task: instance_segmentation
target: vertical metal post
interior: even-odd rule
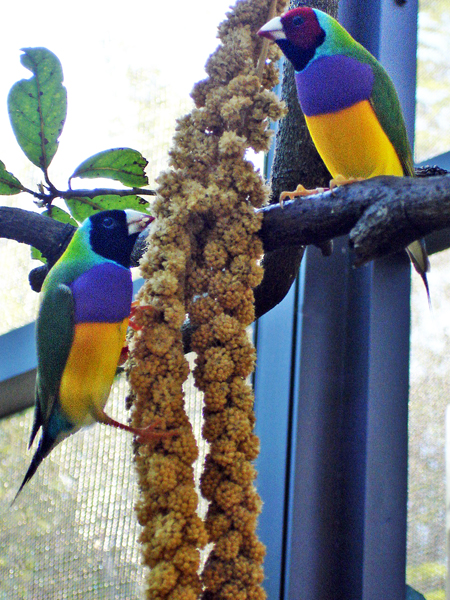
[[[405,597],[407,490],[407,433],[409,372],[409,327],[410,315],[409,304],[410,268],[403,255],[386,260],[377,261],[373,268],[371,303],[366,444],[366,468],[364,522],[363,600],[394,599]]]
[[[331,258],[323,258],[318,250],[309,247],[302,265],[298,309],[298,327],[293,397],[295,408],[292,423],[292,453],[290,475],[291,480],[287,524],[287,553],[284,600],[342,600],[341,572],[342,558],[340,546],[341,512],[342,503],[341,434],[343,415],[344,360],[346,343],[346,324],[349,260],[346,239],[335,240],[335,250]]]
[[[380,598],[402,598],[405,593],[407,496],[407,439],[409,378],[410,296],[410,268],[404,256],[399,255],[388,259],[376,261],[373,266],[371,297],[367,427],[364,539],[363,582],[363,599],[370,600]],[[377,56],[393,78],[403,109],[411,142],[414,135],[417,29],[417,0],[411,0],[401,7],[391,0],[381,0],[381,4]]]
[[[258,321],[255,334],[258,356],[254,382],[256,400],[255,405],[256,420],[255,431],[261,441],[261,451],[256,463],[258,474],[256,485],[264,503],[258,524],[258,534],[261,540],[266,546],[265,572],[266,578],[264,584],[268,599],[282,599],[284,579],[283,574],[285,562],[285,510],[288,494],[288,466],[290,442],[290,422],[292,415],[291,387],[292,383],[292,353],[296,330],[296,311],[297,295],[295,282],[289,293],[281,303]]]

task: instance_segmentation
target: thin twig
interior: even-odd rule
[[[259,79],[261,80],[263,76],[263,72],[266,61],[268,54],[269,46],[271,41],[264,37],[261,49],[256,68],[256,73]],[[268,21],[275,17],[276,12],[277,0],[272,0],[269,9],[268,17]]]
[[[72,189],[64,191],[58,190],[52,186],[53,187],[46,192],[37,192],[22,186],[22,191],[28,193],[46,204],[50,204],[54,200],[58,198],[64,199],[83,198],[90,198],[90,199],[101,196],[110,195],[125,197],[134,195],[147,196],[156,196],[156,191],[154,190],[142,188],[118,189],[108,188],[82,189],[72,190]]]

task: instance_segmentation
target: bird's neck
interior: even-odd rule
[[[286,39],[280,39],[276,41],[277,45],[279,46],[283,53],[294,66],[295,71],[301,71],[305,68],[315,55],[316,49],[315,47],[307,49],[302,49],[292,43]]]
[[[87,233],[80,228],[75,233],[67,248],[55,264],[51,269],[44,282],[43,290],[49,282],[69,284],[86,271],[97,265],[104,263],[107,260],[91,250]]]

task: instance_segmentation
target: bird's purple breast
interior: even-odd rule
[[[305,115],[310,116],[335,112],[351,106],[361,101],[370,99],[374,82],[374,74],[370,65],[363,63],[352,57],[343,55],[334,55],[321,57],[313,61],[302,71],[295,74],[298,97],[301,107]]]
[[[75,313],[75,323],[84,323],[95,322],[114,323],[119,322],[129,316],[132,299],[132,283],[130,270],[115,264],[105,262],[90,269],[75,280],[70,286],[74,297]]]

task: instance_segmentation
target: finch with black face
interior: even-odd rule
[[[83,427],[96,421],[132,432],[144,440],[158,439],[174,433],[156,430],[154,424],[144,429],[134,428],[113,420],[104,411],[124,343],[132,302],[132,282],[130,268],[130,256],[139,233],[155,218],[133,210],[112,210],[97,213],[86,220],[75,233],[67,248],[48,274],[42,287],[40,307],[37,322],[37,355],[38,359],[36,385],[35,414],[29,447],[40,428],[42,432],[38,447],[16,497],[34,474],[42,460],[63,440]]]

